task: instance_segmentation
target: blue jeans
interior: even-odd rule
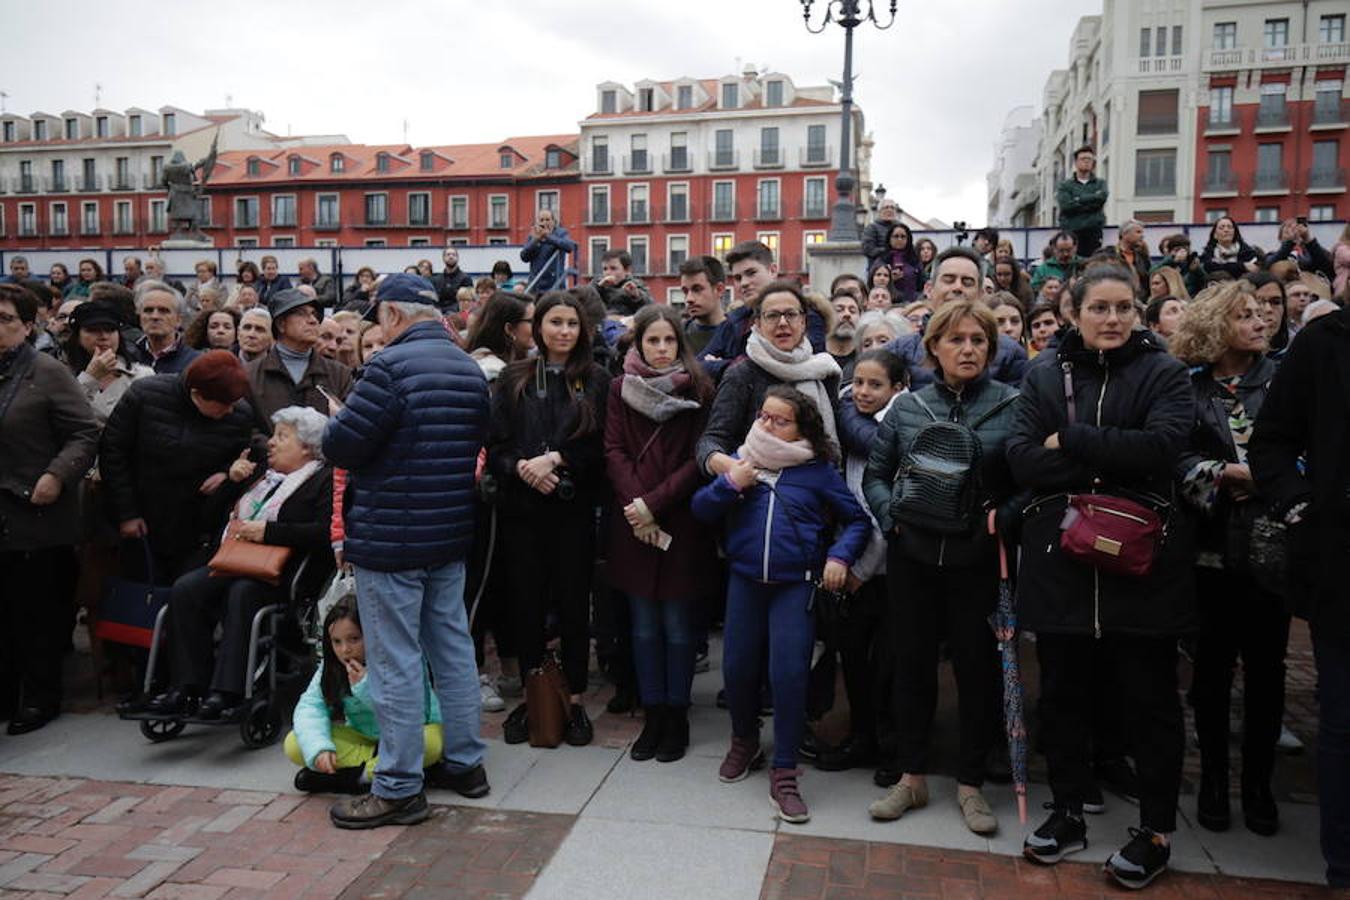
[[[372,791],[383,799],[401,799],[422,791],[425,712],[422,661],[424,657],[430,665],[443,719],[444,761],[451,772],[465,771],[481,764],[485,747],[479,736],[481,699],[473,647],[463,601],[465,565],[461,560],[438,567],[385,572],[355,567],[358,599],[364,635],[370,689],[381,734],[379,758]]]
[[[729,578],[724,633],[723,675],[734,736],[757,740],[764,651],[768,651],[768,669],[774,707],[774,733],[773,768],[795,768],[806,717],[807,685],[814,639],[814,617],[810,607],[815,586],[808,582],[762,583],[732,573]]]
[[[666,705],[680,707],[689,707],[697,640],[693,599],[674,600],[662,603],[630,596],[633,654],[641,701],[644,706]]]
[[[1327,866],[1327,880],[1332,887],[1350,888],[1350,700],[1350,638],[1313,635],[1313,645],[1317,668],[1319,712],[1318,759],[1319,804],[1321,823],[1321,847]]]

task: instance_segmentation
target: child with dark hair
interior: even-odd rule
[[[805,725],[808,671],[814,640],[814,606],[817,584],[832,593],[845,587],[848,571],[864,550],[869,530],[867,516],[833,463],[833,446],[816,402],[791,386],[775,385],[768,389],[757,417],[728,470],[693,495],[693,514],[708,523],[726,518],[726,554],[731,571],[727,593],[723,673],[734,735],[718,775],[723,782],[738,782],[764,763],[759,744],[760,687],[766,646],[774,707],[774,755],[770,791],[771,806],[784,822],[803,823],[810,817],[798,787],[797,753]]]

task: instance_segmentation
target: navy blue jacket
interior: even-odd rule
[[[745,355],[750,331],[753,325],[753,309],[746,304],[730,311],[714,333],[699,358],[706,372],[715,382],[720,380],[729,365]],[[812,304],[807,305],[807,336],[815,353],[824,352],[826,348],[826,332],[824,319]],[[710,360],[703,357],[715,357]]]
[[[565,289],[566,256],[577,252],[577,244],[570,237],[566,229],[557,224],[552,231],[539,240],[531,235],[520,252],[521,259],[530,263],[529,279],[533,284],[531,290],[536,296],[548,290]]]
[[[453,343],[444,326],[435,320],[415,323],[368,362],[363,376],[354,386],[343,409],[331,419],[324,433],[323,452],[329,461],[349,470],[344,557],[355,565],[380,571],[396,571],[442,565],[465,558],[472,542],[476,463],[488,424],[488,388],[479,365]]]
[[[725,474],[699,489],[692,499],[693,514],[709,524],[727,516],[725,548],[728,561],[734,573],[754,581],[776,583],[818,580],[829,558],[851,566],[863,552],[872,529],[870,520],[834,465],[818,460],[783,470],[773,488],[760,481],[740,493]],[[830,542],[838,527],[838,537]]]
[[[894,339],[884,349],[898,356],[906,365],[910,379],[910,389],[914,391],[934,382],[934,370],[927,365],[921,334],[914,333]],[[1029,363],[1027,352],[1019,343],[1000,333],[994,358],[989,368],[990,377],[996,381],[1016,387],[1020,385]]]

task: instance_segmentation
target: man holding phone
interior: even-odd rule
[[[525,245],[520,252],[520,258],[530,264],[528,290],[537,296],[548,290],[565,288],[566,257],[577,251],[577,245],[570,237],[566,229],[559,224],[553,209],[544,208],[539,210],[535,224]]]
[[[345,397],[352,384],[351,370],[344,364],[324,357],[316,351],[323,309],[319,300],[297,289],[288,289],[274,293],[269,304],[275,343],[266,353],[246,365],[251,391],[250,401],[258,417],[260,433],[270,433],[271,416],[278,410],[291,406],[307,406],[327,416],[330,404],[325,394],[341,399]]]
[[[1279,235],[1281,243],[1277,250],[1266,257],[1265,264],[1266,269],[1280,260],[1293,259],[1301,271],[1320,274],[1330,282],[1334,279],[1334,267],[1329,253],[1319,243],[1309,230],[1306,217],[1286,220],[1281,224]]]

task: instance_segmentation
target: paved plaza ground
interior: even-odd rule
[[[501,714],[484,715],[492,793],[478,802],[432,791],[435,816],[423,826],[343,833],[328,824],[330,798],[300,796],[291,785],[294,770],[277,748],[245,750],[234,729],[192,728],[166,744],[151,744],[92,695],[87,654],[73,657],[71,711],[36,734],[0,739],[0,897],[297,897],[782,898],[1100,896],[1125,893],[1103,879],[1099,863],[1125,840],[1138,810],[1108,795],[1107,813],[1089,819],[1089,850],[1050,870],[1019,858],[1022,836],[1011,787],[987,787],[1002,827],[992,839],[977,838],[960,821],[952,778],[934,777],[931,806],[894,823],[870,822],[865,806],[880,793],[867,771],[826,774],[807,768],[801,784],[813,818],[803,826],[780,825],[770,814],[765,773],[734,785],[721,785],[715,775],[728,733],[727,715],[712,704],[720,680],[716,667],[696,679],[691,754],[677,764],[633,763],[625,750],[640,729],[640,719],[602,713],[609,690],[598,685],[587,699],[597,726],[591,747],[542,750],[500,742]],[[1310,746],[1302,755],[1281,757],[1277,782],[1283,829],[1273,838],[1259,838],[1240,826],[1218,835],[1194,826],[1195,753],[1190,752],[1171,872],[1149,890],[1150,897],[1335,897],[1323,886],[1314,802],[1312,675],[1305,630],[1297,627],[1290,651],[1290,724]],[[1043,783],[1032,783],[1030,805],[1036,821],[1049,794]],[[938,726],[950,742],[955,712],[944,701]],[[822,727],[837,729],[839,710]]]

